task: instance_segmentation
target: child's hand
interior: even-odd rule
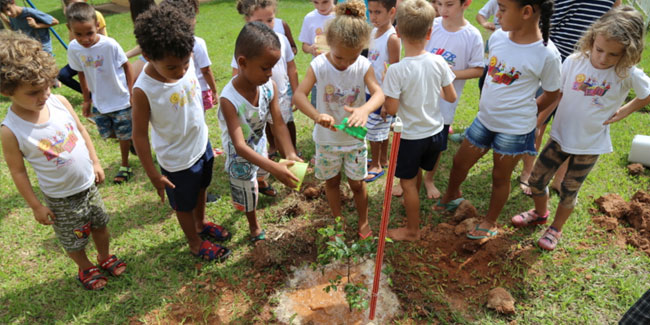
[[[359,109],[353,108],[355,107],[344,106],[344,109],[349,112],[351,112],[351,114],[348,118],[348,126],[353,127],[363,126],[367,123],[368,114],[364,113]]]
[[[324,127],[331,129],[331,130],[336,131],[334,127],[335,121],[333,117],[327,114],[319,114],[316,120],[316,123]]]
[[[82,113],[84,117],[91,117],[91,107],[92,103],[90,102],[83,102],[82,105]]]
[[[29,26],[33,28],[37,28],[37,24],[33,17],[27,17],[26,20]]]
[[[283,161],[282,163],[278,163],[280,166],[280,170],[273,174],[275,177],[285,185],[291,188],[296,188],[297,184],[298,184],[299,180],[288,168],[295,163],[292,161]]]
[[[482,24],[483,27],[488,30],[494,31],[496,28],[495,24],[492,22],[484,22],[486,23]]]
[[[380,115],[385,123],[387,121],[386,117],[388,116],[386,109],[382,106],[382,107],[380,111]]]
[[[290,160],[296,162],[304,162],[295,152],[294,153],[288,154],[286,158],[286,160]],[[290,164],[289,166],[291,166]]]
[[[93,162],[93,168],[95,176],[95,183],[98,184],[102,184],[105,179],[105,174],[99,162],[95,162],[94,164]]]
[[[619,108],[610,118],[603,123],[603,125],[606,125],[614,123],[623,119],[627,116],[621,113],[621,109]]]
[[[218,95],[216,90],[211,90],[212,94],[212,103],[215,107],[216,106],[218,105],[218,101],[219,101]]]
[[[53,220],[56,218],[54,214],[48,207],[41,205],[37,208],[33,210],[34,216],[37,222],[44,225],[50,225],[54,223]]]
[[[164,203],[165,199],[165,187],[173,188],[174,190],[175,186],[172,182],[167,179],[167,177],[160,174],[159,174],[154,177],[150,177],[153,185],[156,189],[158,194],[161,199],[161,203]]]

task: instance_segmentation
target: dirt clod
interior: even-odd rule
[[[593,217],[593,221],[600,226],[608,231],[612,231],[617,229],[619,224],[625,227],[629,224],[630,228],[624,228],[619,232],[619,236],[625,238],[624,241],[628,244],[650,255],[650,215],[650,194],[643,191],[638,191],[629,202],[624,201],[618,194],[608,194],[597,199],[595,199],[600,211],[606,214],[606,216],[597,216]]]
[[[620,219],[626,215],[628,208],[627,203],[620,195],[616,194],[607,194],[595,200],[596,203],[599,207],[600,211],[608,216]]]
[[[491,290],[488,294],[488,298],[487,307],[495,310],[498,312],[506,314],[514,314],[515,310],[514,306],[515,302],[514,298],[512,296],[508,291],[501,287],[498,287]]]
[[[457,235],[463,235],[474,228],[474,226],[480,221],[476,218],[472,217],[464,220],[459,224],[455,227],[454,232]]]
[[[479,215],[477,209],[473,206],[469,200],[463,200],[455,211],[454,215],[451,219],[451,221],[456,222],[460,222],[466,219],[473,218],[479,219]]]
[[[320,194],[320,190],[318,188],[313,186],[308,186],[310,187],[306,187],[303,191],[304,196],[308,199],[313,199],[317,198]]]
[[[644,167],[642,164],[636,163],[635,163],[628,165],[627,168],[630,175],[636,176],[642,174],[644,171]]]
[[[619,223],[618,224],[618,219],[610,217],[602,216],[596,216],[592,217],[592,219],[595,223],[606,230],[611,232],[617,228]]]

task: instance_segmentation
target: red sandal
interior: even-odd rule
[[[207,261],[213,261],[222,262],[230,256],[231,252],[228,248],[218,245],[214,244],[206,239],[202,243],[197,254],[191,253],[195,256],[203,259]]]
[[[99,272],[99,270],[95,265],[85,270],[79,270],[77,278],[81,283],[85,289],[90,290],[102,290],[107,282],[107,278]],[[104,285],[99,286],[95,285],[102,280],[104,281]]]
[[[116,255],[112,255],[104,261],[99,261],[100,265],[100,267],[104,270],[108,271],[111,275],[116,277],[121,275],[126,270],[126,266],[127,264],[123,261],[117,258]],[[121,272],[117,273],[116,271],[123,266],[124,268]]]

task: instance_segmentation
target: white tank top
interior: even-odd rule
[[[374,70],[375,76],[379,84],[382,85],[382,74],[384,73],[385,67],[384,63],[388,63],[389,58],[388,55],[388,49],[387,44],[388,40],[391,35],[396,33],[395,29],[392,25],[388,30],[378,37],[376,38],[377,27],[372,29],[371,35],[371,39],[368,54],[368,58],[371,63]],[[365,92],[368,92],[367,88]]]
[[[208,129],[204,119],[201,88],[195,73],[194,63],[190,61],[188,69],[183,78],[173,83],[164,83],[154,79],[145,72],[141,73],[133,87],[141,89],[147,97],[150,106],[151,142],[160,166],[171,173],[187,169],[193,165],[202,155],[206,149],[208,138]]]
[[[37,178],[41,191],[47,196],[53,198],[64,198],[86,190],[93,184],[94,180],[93,164],[84,140],[77,127],[75,119],[54,94],[47,99],[44,109],[49,111],[50,118],[46,123],[36,124],[23,120],[10,109],[7,114],[2,124],[10,129],[17,139],[20,151],[36,172]]]

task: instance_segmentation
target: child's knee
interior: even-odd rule
[[[354,194],[362,192],[365,188],[365,181],[363,180],[349,180],[349,184],[352,192],[356,193]]]

